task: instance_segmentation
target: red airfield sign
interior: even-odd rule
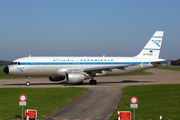
[[[131,112],[129,111],[121,111],[119,112],[118,110],[119,120],[131,120]]]
[[[28,115],[29,117],[30,118],[37,118],[37,110],[26,110],[25,113],[26,119],[27,117]]]

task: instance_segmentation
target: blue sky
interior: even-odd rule
[[[0,60],[13,60],[21,57],[25,57],[30,55],[35,56],[101,56],[105,54],[107,56],[135,56],[140,52],[155,32],[160,30],[165,31],[161,51],[160,57],[167,59],[175,59],[180,58],[180,1],[178,0],[28,0],[0,0]]]

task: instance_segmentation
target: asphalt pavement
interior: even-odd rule
[[[90,87],[88,91],[82,96],[77,100],[68,106],[63,109],[52,116],[51,117],[53,118],[49,118],[45,120],[60,119],[87,119],[98,118],[104,116],[106,117],[99,119],[100,120],[108,120],[109,118],[107,115],[111,114],[116,108],[120,100],[120,99],[122,92],[120,87]]]

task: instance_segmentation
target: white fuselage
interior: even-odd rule
[[[61,76],[65,76],[66,72],[71,70],[75,71],[77,70],[79,71],[88,68],[102,67],[109,66],[126,65],[130,65],[130,66],[123,68],[117,68],[109,70],[105,70],[104,69],[102,73],[97,73],[96,76],[107,75],[119,75],[126,74],[139,71],[153,67],[153,65],[149,62],[162,61],[162,59],[152,59],[133,57],[25,57],[23,58],[17,59],[13,61],[14,64],[8,66],[9,68],[9,73],[10,75],[27,76],[25,77],[32,76],[48,76],[46,77],[54,76],[52,77]]]

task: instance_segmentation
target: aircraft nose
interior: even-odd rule
[[[9,67],[7,66],[3,69],[4,73],[9,74]]]

